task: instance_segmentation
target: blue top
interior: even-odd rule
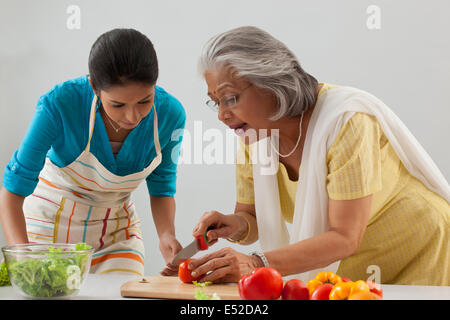
[[[32,194],[38,182],[38,176],[44,165],[46,156],[58,167],[65,167],[74,161],[86,147],[88,140],[90,110],[94,94],[86,75],[57,85],[48,92],[40,97],[33,119],[19,148],[12,156],[4,171],[3,184],[7,190],[18,195],[27,196]],[[159,137],[162,153],[162,162],[146,179],[148,189],[151,196],[174,196],[176,189],[177,162],[181,146],[182,134],[185,124],[186,115],[182,105],[177,99],[160,87],[156,86],[155,91],[154,104],[157,112]],[[104,123],[98,109],[91,141],[90,151],[106,169],[117,175],[122,176],[142,171],[156,156],[154,142],[153,125],[154,113],[150,112],[128,135],[116,157],[114,157]],[[172,134],[177,129],[182,129],[176,131],[172,140]]]

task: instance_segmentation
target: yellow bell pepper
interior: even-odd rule
[[[314,279],[310,280],[307,285],[309,291],[310,297],[316,289],[321,285],[327,283],[333,284],[334,285],[338,283],[343,282],[342,281],[341,277],[336,274],[332,272],[319,272]]]
[[[354,294],[358,293],[359,292],[365,291],[369,292],[370,291],[369,287],[365,281],[361,280],[354,282],[345,282],[337,283],[333,288],[330,293],[329,299],[332,300],[346,300]]]

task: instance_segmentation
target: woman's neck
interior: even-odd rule
[[[116,142],[123,142],[131,131],[120,127],[119,125],[114,123],[114,127],[112,123],[111,125],[111,120],[106,113],[103,108],[100,108],[100,113],[105,126],[109,141]]]
[[[315,102],[311,107],[304,111],[303,120],[301,115],[294,117],[286,117],[282,118],[275,123],[275,127],[279,129],[279,152],[282,154],[289,154],[296,145],[298,140],[301,134],[301,139],[299,144],[296,149],[297,150],[293,152],[292,156],[300,154],[302,153],[299,151],[303,149],[303,144],[306,138],[306,134],[310,119],[314,110]],[[316,101],[322,85],[319,85],[316,90],[316,96],[315,101]],[[299,126],[301,121],[301,127]]]
[[[291,181],[298,181],[299,170],[303,153],[303,147],[306,139],[307,131],[311,117],[315,107],[315,103],[303,113],[303,120],[301,116],[285,118],[280,119],[276,125],[279,130],[279,138],[278,149],[280,154],[285,155],[289,154],[292,150],[292,155],[285,157],[280,157],[279,160],[285,167]],[[322,85],[319,85],[316,91],[316,101]],[[300,127],[300,120],[302,125]],[[300,137],[300,141],[298,141]]]

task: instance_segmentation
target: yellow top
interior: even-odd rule
[[[370,218],[363,240],[357,253],[341,261],[338,274],[356,280],[369,278],[367,268],[373,264],[381,269],[381,283],[389,283],[426,285],[450,285],[450,205],[446,200],[428,189],[406,170],[384,133],[375,116],[362,113],[355,113],[342,128],[328,152],[326,160],[328,168],[327,189],[330,198],[336,200],[351,200],[373,194]],[[254,204],[253,173],[250,158],[251,146],[244,146],[241,151],[245,153],[245,163],[236,165],[237,203]],[[282,214],[287,222],[292,223],[297,188],[300,182],[290,180],[284,165],[280,162],[277,176]],[[338,86],[324,84],[318,96]]]

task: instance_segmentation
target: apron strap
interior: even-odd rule
[[[93,131],[95,122],[96,111],[97,107],[98,99],[97,95],[94,94],[94,97],[92,101],[90,113],[89,128],[89,133],[88,142],[86,146],[85,151],[88,152],[90,151],[90,143],[93,135]]]
[[[154,118],[154,143],[157,156],[159,156],[161,153],[161,149],[159,140],[158,125],[158,121],[156,109],[154,104],[153,103]]]

